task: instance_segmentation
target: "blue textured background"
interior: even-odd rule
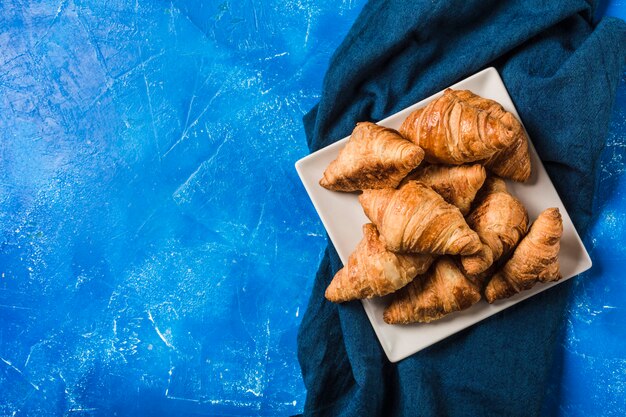
[[[173,2],[159,1],[7,1],[0,3],[0,245],[0,416],[50,416],[167,415],[283,415],[301,412],[305,395],[296,356],[296,333],[325,243],[325,232],[293,169],[293,162],[307,153],[301,119],[317,100],[328,59],[356,17],[364,1]],[[597,220],[586,240],[594,261],[593,270],[577,278],[545,412],[565,416],[626,415],[626,321],[624,267],[626,260],[626,78],[620,85],[596,200]],[[614,1],[603,7],[603,13],[625,17],[624,1]]]

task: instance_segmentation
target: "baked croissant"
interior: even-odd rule
[[[485,289],[485,296],[488,302],[492,303],[496,300],[509,297],[523,290],[529,289],[538,282],[558,281],[562,277],[559,270],[558,255],[560,248],[560,240],[563,232],[562,219],[558,208],[550,208],[541,213],[531,227],[529,233],[521,241],[510,259],[499,272],[495,274]]]
[[[478,251],[482,245],[477,234],[469,228],[458,208],[446,203],[443,198],[429,187],[419,182],[409,181],[398,189],[366,190],[358,197],[367,217],[375,224],[387,248],[394,252],[410,252],[440,254],[472,254]]]
[[[477,164],[473,165],[451,166],[435,165],[421,166],[411,173],[402,181],[401,185],[411,180],[419,181],[427,185],[442,196],[445,201],[457,207],[463,215],[468,214],[471,204],[475,197],[477,192],[482,186],[486,178],[486,171],[482,165]]]
[[[395,254],[387,250],[379,238],[379,234],[374,225],[370,223],[363,226],[364,236],[353,253],[349,257],[347,265],[339,270],[328,287],[325,294],[326,298],[333,302],[341,302],[387,295],[403,287],[414,279],[416,275],[426,272],[434,259],[432,255],[424,254]]]
[[[495,262],[509,253],[526,233],[528,228],[528,216],[525,208],[522,203],[505,190],[501,191],[501,186],[498,182],[489,184],[492,191],[484,196],[479,204],[466,219],[469,226],[477,233],[484,245],[480,251],[475,254],[462,257],[461,263],[465,272],[469,275],[476,275],[485,271]]]
[[[508,119],[513,116],[509,113],[501,118],[491,116],[490,113],[468,103],[457,96],[454,90],[447,89],[441,97],[432,101],[424,109],[419,109],[408,116],[399,129],[400,133],[424,149],[426,162],[457,165],[488,159],[513,145],[517,139],[519,132],[508,123]]]
[[[424,151],[418,146],[403,138],[397,131],[368,122],[363,122],[356,125],[349,140],[338,156],[326,169],[320,181],[320,185],[330,190],[347,192],[368,189],[395,188],[406,175],[420,164],[424,156]]]
[[[454,93],[456,97],[470,105],[485,111],[493,117],[499,120],[504,125],[517,132],[513,144],[509,147],[497,153],[484,162],[487,167],[493,172],[501,177],[511,179],[515,181],[524,182],[530,177],[531,171],[531,166],[528,148],[528,138],[521,124],[511,113],[506,111],[500,104],[495,101],[484,98],[474,94],[468,90],[456,90]]]
[[[468,308],[481,299],[480,290],[462,274],[450,257],[442,257],[437,260],[435,264],[426,275],[419,276],[406,286],[397,292],[391,303],[384,312],[384,321],[389,324],[405,324],[415,322],[422,322],[427,323],[440,318],[450,313]]]

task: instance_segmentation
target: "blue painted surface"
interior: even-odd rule
[[[626,210],[626,114],[626,73],[624,73],[619,87],[606,148],[603,153],[599,169],[601,174],[594,203],[594,208],[597,218],[584,241],[594,262],[592,269],[576,278],[568,311],[563,342],[556,355],[556,364],[547,396],[546,415],[575,416],[589,416],[593,415],[616,416],[626,416],[626,325],[626,302],[626,284],[624,268],[626,264]]]
[[[7,0],[0,8],[0,113],[0,416],[113,415],[282,415],[300,412],[305,395],[296,356],[295,336],[325,243],[325,232],[295,174],[292,163],[307,153],[300,117],[318,100],[327,61],[365,2],[299,1],[244,2],[84,1],[27,2]],[[587,239],[595,264],[593,271],[577,278],[561,355],[563,373],[556,375],[550,392],[552,409],[564,416],[602,414],[624,415],[626,384],[625,284],[623,278],[626,193],[626,82],[621,83],[596,201],[598,218]],[[609,3],[605,13],[625,17],[622,1]]]

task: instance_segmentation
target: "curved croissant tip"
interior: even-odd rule
[[[472,170],[484,173],[486,176],[486,171],[485,167],[481,164],[479,163],[477,163],[469,166]]]
[[[484,166],[480,164],[477,164],[470,166],[470,170],[475,177],[474,178],[478,183],[480,188],[483,186],[487,178],[487,172]]]
[[[365,223],[364,225],[363,223],[362,229],[363,235],[366,236],[370,234],[377,234],[378,231],[377,230],[376,226],[372,223]]]
[[[468,237],[468,241],[461,249],[459,253],[460,254],[466,256],[473,255],[477,253],[481,250],[483,245],[482,243],[479,239],[477,235],[476,234],[476,238],[474,240],[473,236]]]
[[[558,221],[562,221],[562,217],[560,212],[558,208],[554,207],[546,209],[545,209],[538,217],[550,218]]]
[[[462,257],[461,260],[461,268],[464,275],[469,276],[475,276],[484,272],[489,266],[486,261],[484,261],[481,259],[477,259]]]
[[[383,320],[388,324],[394,324],[395,322],[393,320],[392,314],[387,310],[385,310],[383,316]]]
[[[341,301],[338,298],[336,292],[336,285],[332,285],[335,281],[333,280],[326,289],[325,292],[325,297],[327,300],[336,303]]]
[[[556,207],[552,207],[547,209],[543,212],[545,213],[557,217],[555,216],[560,216],[560,212],[558,208]]]
[[[332,301],[330,295],[330,286],[326,288],[325,293],[325,298],[330,301]]]
[[[413,163],[417,166],[419,166],[423,160],[425,155],[425,151],[420,147],[418,145],[414,145],[409,151],[409,159],[413,161]]]
[[[497,292],[493,287],[493,282],[498,276],[499,278],[499,274],[496,274],[487,285],[484,290],[484,297],[486,301],[490,304],[491,304],[498,299],[497,296]]]
[[[373,126],[378,126],[374,123],[369,121],[364,121],[360,122],[357,122],[355,126],[355,130],[358,127],[364,128],[365,127],[375,125]]]

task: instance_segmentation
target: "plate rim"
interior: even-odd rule
[[[549,185],[555,192],[565,212],[564,214],[572,224],[574,234],[583,250],[584,260],[584,265],[582,270],[573,275],[555,282],[539,283],[529,290],[521,292],[510,298],[503,300],[511,304],[503,308],[498,307],[497,302],[488,306],[498,309],[450,334],[445,334],[429,339],[431,342],[424,346],[406,349],[396,349],[387,336],[382,334],[382,329],[376,324],[379,320],[374,315],[373,307],[368,305],[374,301],[367,299],[361,300],[364,310],[382,348],[390,362],[394,363],[406,358],[463,330],[473,326],[494,315],[510,307],[552,287],[568,280],[586,271],[592,267],[593,263],[586,247],[570,217],[568,212],[549,175],[545,175]],[[460,84],[464,84],[480,77],[487,77],[492,76],[511,101],[516,117],[523,123],[500,75],[495,67],[490,66],[441,90],[410,105],[382,119],[376,123],[384,126],[386,122],[398,116],[399,113],[412,111],[443,94],[446,88],[455,88]],[[325,217],[320,210],[311,190],[311,186],[304,178],[307,163],[319,157],[322,152],[326,153],[343,146],[350,137],[349,135],[301,158],[295,162],[295,168],[302,183],[320,219],[331,242],[335,246],[334,230],[326,225]],[[529,148],[532,148],[531,153],[536,151],[529,136]],[[542,160],[538,157],[540,166],[545,172],[545,167]],[[447,317],[454,319],[456,314],[461,312],[455,312]],[[345,264],[340,254],[338,253],[340,260]],[[475,305],[464,311],[471,310]]]

